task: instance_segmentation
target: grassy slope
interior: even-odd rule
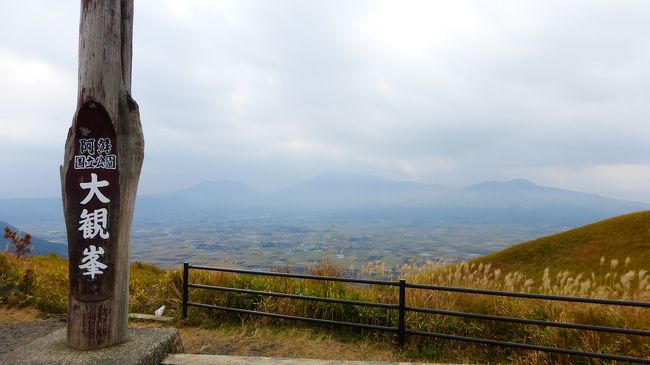
[[[526,242],[471,261],[471,263],[492,263],[492,267],[500,269],[504,272],[518,271],[530,276],[540,276],[546,267],[550,268],[552,272],[567,270],[576,273],[582,272],[587,273],[600,270],[598,264],[603,256],[606,260],[603,269],[606,273],[610,268],[611,260],[618,259],[620,267],[628,256],[631,260],[627,268],[633,270],[650,268],[650,210],[620,216],[591,224],[576,229]]]

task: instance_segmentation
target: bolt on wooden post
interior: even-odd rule
[[[61,170],[62,197],[67,231],[69,259],[69,298],[67,340],[70,347],[85,350],[111,346],[125,341],[127,337],[130,239],[133,214],[138,182],[144,154],[144,141],[137,104],[131,97],[131,76],[133,0],[82,0],[80,21],[78,94],[76,111],[66,140],[64,161]]]

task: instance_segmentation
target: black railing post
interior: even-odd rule
[[[183,283],[182,314],[182,318],[187,318],[188,288],[189,268],[189,264],[188,262],[184,262],[183,267]]]
[[[404,346],[405,340],[405,320],[406,298],[406,281],[403,279],[399,279],[399,306],[398,311],[399,309],[398,322],[398,344],[400,348]]]

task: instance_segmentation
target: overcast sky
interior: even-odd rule
[[[650,1],[463,1],[297,0],[293,1],[135,0],[133,96],[139,105],[147,145],[139,192],[145,194],[177,190],[205,180],[241,180],[262,191],[279,189],[326,172],[351,172],[458,187],[486,180],[526,178],[539,184],[650,202]],[[34,0],[30,1],[0,0],[0,179],[0,197],[57,197],[60,190],[58,170],[63,158],[63,145],[76,107],[79,1]]]

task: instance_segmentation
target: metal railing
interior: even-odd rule
[[[265,316],[274,318],[295,320],[312,323],[341,326],[396,333],[399,346],[403,346],[407,335],[423,336],[451,340],[560,354],[612,360],[650,364],[650,359],[603,353],[588,352],[564,348],[543,346],[486,339],[415,330],[406,328],[406,313],[410,312],[467,318],[532,325],[640,336],[650,336],[649,330],[558,322],[453,311],[406,306],[406,289],[428,290],[531,299],[634,307],[641,308],[650,308],[650,302],[602,299],[510,292],[431,285],[411,284],[402,279],[398,281],[387,281],[333,277],[224,268],[196,265],[185,262],[183,268],[183,292],[182,317],[187,318],[188,306],[220,310],[244,314]],[[295,316],[193,302],[189,300],[189,288],[204,289],[283,298],[389,309],[398,311],[398,322],[396,327],[365,324]],[[189,283],[189,269],[254,275],[336,282],[397,287],[399,291],[399,300],[397,304],[370,302],[263,291]]]

